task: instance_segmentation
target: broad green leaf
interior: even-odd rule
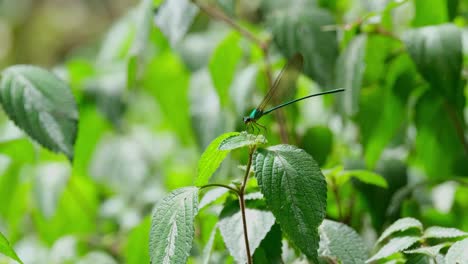
[[[441,249],[448,246],[450,244],[441,244],[439,245],[432,246],[426,247],[422,247],[410,250],[407,250],[403,252],[406,254],[423,254],[432,257],[436,257],[439,253]]]
[[[459,264],[465,263],[468,258],[468,249],[467,251],[468,245],[468,238],[465,239],[457,242],[452,245],[447,252],[445,259],[445,260],[447,264],[454,263],[461,263]]]
[[[209,63],[209,68],[212,80],[218,94],[222,106],[226,106],[230,100],[229,95],[229,89],[232,83],[238,65],[242,56],[242,49],[240,45],[240,35],[236,32],[232,32],[220,43],[213,53]]]
[[[454,25],[450,24],[444,24],[445,25],[423,27],[423,28],[412,30],[405,34],[404,39],[407,49],[422,76],[428,81],[433,89],[451,103],[455,105],[457,109],[463,101],[463,88],[461,80],[462,60],[462,49],[461,30]]]
[[[125,248],[125,263],[132,264],[149,263],[150,260],[148,248],[149,240],[149,236],[151,224],[151,217],[146,217],[139,225],[132,229],[128,235],[128,239]]]
[[[426,238],[442,238],[440,239],[449,238],[459,238],[468,236],[468,233],[461,230],[455,228],[451,228],[434,226],[427,228],[424,232],[423,237]]]
[[[336,96],[340,99],[340,106],[344,113],[351,116],[355,114],[358,110],[360,94],[363,76],[365,69],[365,56],[367,40],[367,35],[359,35],[352,40],[338,59],[336,67],[336,88],[344,88],[345,92]]]
[[[240,134],[232,136],[223,140],[219,146],[219,150],[232,150],[248,146],[253,146],[257,145],[264,144],[267,142],[265,137],[262,135],[257,135],[249,134],[246,132],[241,132]]]
[[[324,220],[319,228],[320,238],[320,242],[319,255],[322,256],[337,260],[341,263],[359,264],[364,263],[368,255],[366,247],[363,240],[356,231],[344,224],[329,220]]]
[[[171,44],[173,46],[184,37],[189,28],[198,12],[198,7],[189,0],[165,0],[163,4],[159,7],[156,15],[154,20],[156,24],[166,36]]]
[[[74,152],[74,146],[77,134],[78,112],[75,101],[68,85],[53,74],[39,67],[19,65],[10,67],[2,72],[2,78],[0,84],[0,101],[5,111],[11,119],[33,139],[45,147],[53,151],[63,153],[71,160],[73,160]]]
[[[404,236],[402,237],[397,237],[392,239],[386,244],[374,255],[369,259],[365,262],[367,263],[375,261],[389,256],[395,254],[393,253],[401,252],[407,249],[419,241],[420,238],[411,236]]]
[[[317,164],[309,154],[302,150],[290,145],[278,145],[265,149],[258,149],[254,157],[254,164],[255,172],[261,191],[265,197],[267,204],[272,211],[280,225],[282,230],[294,243],[299,249],[311,259],[316,260],[318,256],[317,252],[319,245],[319,236],[317,228],[321,223],[324,218],[326,209],[326,183],[324,177]]]
[[[185,263],[189,255],[194,235],[194,219],[198,211],[198,188],[194,187],[185,187],[173,191],[160,202],[156,207],[153,216],[151,226],[149,247],[151,263]]]
[[[278,224],[274,224],[266,236],[262,241],[259,246],[256,250],[253,256],[253,262],[257,264],[280,264],[284,263],[282,259],[282,234],[280,226]]]
[[[229,150],[220,150],[219,148],[224,140],[228,138],[237,136],[241,133],[235,132],[229,132],[219,136],[211,142],[202,155],[199,161],[197,177],[195,181],[195,186],[200,186],[204,185],[208,183],[210,178],[213,174],[218,168],[229,153]]]
[[[237,207],[229,206],[221,213],[218,225],[220,231],[226,245],[230,253],[238,263],[246,263],[247,259],[244,238],[244,232],[242,222],[242,216],[238,204]],[[246,208],[247,230],[249,241],[250,250],[252,255],[275,223],[275,218],[272,213],[268,211],[248,208]]]
[[[386,229],[378,239],[378,243],[382,242],[384,240],[389,237],[393,234],[399,232],[405,231],[414,228],[419,230],[422,231],[423,227],[421,222],[418,220],[413,218],[407,217],[405,218],[401,218],[396,221]]]
[[[52,217],[55,213],[57,205],[69,179],[71,170],[68,164],[64,163],[48,163],[40,165],[37,169],[34,187],[34,194],[37,207],[41,210],[42,214],[47,218]]]
[[[338,55],[338,48],[336,32],[322,30],[323,26],[336,24],[331,14],[324,10],[312,7],[304,8],[293,6],[294,7],[280,9],[276,12],[268,19],[268,23],[272,30],[274,41],[283,55],[288,58],[292,57],[296,53],[301,53],[304,58],[304,73],[323,87],[331,87],[333,84],[333,77],[335,65],[335,61]]]
[[[10,244],[9,242],[1,232],[0,235],[0,253],[13,259],[19,262],[19,263],[23,263],[17,255],[13,248]]]
[[[415,17],[414,15],[413,25],[416,27],[439,24],[443,23],[448,22],[448,9],[447,0],[415,0],[414,3]]]
[[[137,34],[136,21],[136,10],[134,9],[129,12],[123,17],[118,20],[112,27],[106,35],[101,46],[99,53],[97,56],[97,62],[102,63],[115,61],[127,59],[129,55],[134,41]]]

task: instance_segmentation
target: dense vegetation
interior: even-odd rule
[[[93,44],[71,51],[52,67],[19,64],[24,61],[12,59],[0,72],[0,191],[0,263],[290,263],[468,263],[468,105],[468,2],[463,0],[238,0],[142,0],[116,21],[97,45]],[[345,88],[343,93],[311,98],[277,110],[259,120],[259,127],[246,126],[242,119],[265,97],[286,62],[299,52],[305,63],[297,82],[273,104],[337,88]],[[14,0],[0,1],[0,8],[15,7]]]

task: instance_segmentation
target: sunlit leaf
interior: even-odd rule
[[[436,257],[439,253],[441,249],[448,246],[448,244],[441,244],[439,245],[426,247],[422,247],[410,250],[407,250],[403,252],[406,254],[422,254],[433,257]]]
[[[349,170],[340,174],[337,178],[337,184],[341,185],[342,184],[346,182],[351,178],[355,178],[364,183],[374,185],[379,187],[386,188],[388,187],[387,181],[380,175],[371,171],[361,170]]]
[[[342,263],[358,264],[364,263],[368,255],[366,247],[363,240],[356,231],[344,224],[325,219],[319,227],[320,239],[320,243],[319,254],[321,257],[325,256],[332,259],[338,260]]]
[[[198,188],[194,187],[185,187],[172,192],[166,197],[156,206],[151,224],[150,241],[149,247],[151,263],[185,263],[189,255],[194,235],[194,218],[198,211]]]
[[[6,239],[2,233],[0,233],[0,253],[5,255],[19,262],[19,263],[23,263],[19,258],[14,250],[7,239]]]
[[[418,220],[413,218],[407,217],[405,218],[401,218],[396,221],[386,229],[385,230],[381,235],[378,240],[378,242],[381,242],[392,235],[393,234],[397,232],[401,232],[410,229],[414,229],[412,228],[419,230],[421,232],[423,227],[421,222]]]
[[[230,253],[238,263],[246,263],[247,259],[244,238],[244,233],[241,213],[238,205],[237,207],[233,206],[232,208],[228,208],[221,213],[218,225],[222,236]],[[270,230],[275,222],[275,218],[270,211],[246,208],[246,219],[248,219],[247,228],[250,248],[252,255]]]
[[[151,224],[151,220],[150,217],[147,217],[137,226],[129,233],[128,238],[126,245],[125,252],[125,263],[132,264],[149,263],[150,260],[149,255],[148,247],[149,241],[149,236]]]
[[[434,226],[426,229],[423,234],[424,238],[459,238],[468,236],[468,233],[461,230],[455,228],[451,228]]]
[[[221,144],[225,139],[239,135],[239,132],[230,132],[221,135],[214,139],[206,149],[199,160],[197,177],[195,181],[195,186],[200,186],[204,185],[208,183],[210,178],[214,172],[218,169],[222,162],[230,151],[228,150],[220,150],[219,148]]]
[[[74,154],[74,146],[77,134],[78,112],[76,104],[70,89],[67,84],[51,73],[38,67],[17,65],[10,67],[2,72],[2,78],[0,84],[0,101],[5,111],[11,119],[33,139],[50,150],[63,153],[72,161]]]
[[[468,258],[468,250],[466,250],[468,247],[468,238],[461,241],[459,241],[453,244],[449,249],[446,255],[445,259],[446,263],[465,263]]]
[[[161,6],[159,6],[157,13],[154,20],[156,24],[166,36],[170,40],[171,45],[175,45],[180,39],[182,39],[188,30],[193,20],[198,12],[198,7],[189,0],[165,0]]]
[[[317,259],[317,252],[319,245],[319,236],[317,228],[321,223],[325,215],[326,205],[326,185],[325,180],[317,164],[312,157],[302,150],[290,145],[278,145],[265,149],[259,149],[256,153],[254,160],[255,175],[257,178],[260,188],[265,197],[267,204],[274,214],[282,229],[298,248],[311,259]]]
[[[411,236],[405,236],[401,237],[397,237],[392,239],[386,244],[374,255],[369,259],[365,263],[369,263],[389,256],[394,254],[395,253],[403,251],[407,249],[419,241],[420,238]]]
[[[220,151],[221,150],[232,150],[248,146],[253,146],[263,144],[267,143],[266,142],[266,138],[262,135],[257,135],[249,134],[245,132],[241,132],[240,134],[232,136],[223,140],[219,146]]]

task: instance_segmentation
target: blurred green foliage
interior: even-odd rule
[[[360,234],[366,248],[372,249],[381,233],[394,221],[403,217],[415,217],[424,227],[441,226],[468,231],[468,109],[466,101],[468,94],[468,2],[464,0],[414,0],[394,1],[336,0],[332,1],[306,0],[221,0],[199,1],[249,32],[250,36],[185,0],[150,1],[108,0],[57,1],[49,0],[0,0],[0,68],[5,79],[3,69],[15,64],[34,64],[48,68],[69,85],[77,103],[79,120],[72,164],[63,156],[42,148],[44,133],[33,141],[19,128],[40,133],[34,128],[17,127],[7,116],[8,108],[0,113],[0,231],[8,240],[0,239],[0,248],[10,248],[10,243],[24,263],[149,263],[150,217],[153,208],[170,190],[195,184],[200,155],[211,141],[226,132],[245,130],[242,118],[260,101],[268,88],[269,75],[276,76],[287,58],[300,51],[305,57],[305,68],[299,82],[296,97],[327,89],[347,88],[344,94],[307,100],[265,117],[261,121],[267,128],[265,135],[270,145],[282,142],[296,145],[313,156],[325,173],[328,189],[326,219],[321,237],[338,228],[356,240],[357,233],[337,221],[350,226]],[[227,240],[231,220],[239,214],[225,215],[234,196],[224,193],[212,194],[210,206],[201,208],[195,222],[195,239],[188,263],[233,263],[240,255],[231,256],[228,248],[236,242]],[[244,172],[237,167],[247,162],[245,152],[234,150],[221,165],[214,161],[212,182],[235,184]],[[282,232],[278,225],[268,222],[268,228],[254,255],[254,262],[276,261]],[[298,249],[283,246],[283,261],[289,263],[297,259]],[[382,263],[390,259],[405,262],[404,255],[380,254]],[[247,207],[264,210],[265,205],[253,203]],[[249,190],[259,190],[256,181],[252,180]],[[418,240],[413,237],[402,242],[413,245]],[[11,263],[11,259],[1,256],[0,263]],[[208,197],[211,191],[201,190],[202,198]],[[216,223],[220,219],[224,221],[219,233]],[[383,251],[377,248],[368,255]],[[456,247],[449,253],[456,256]]]

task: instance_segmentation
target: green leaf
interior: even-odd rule
[[[363,170],[349,170],[340,174],[337,178],[337,185],[341,185],[346,182],[352,177],[353,177],[364,183],[373,185],[384,188],[388,188],[388,186],[387,182],[384,177],[378,174],[371,171]]]
[[[238,263],[246,263],[247,261],[242,220],[242,216],[238,205],[237,207],[227,208],[221,213],[218,225],[220,231],[226,245],[230,253]],[[246,208],[247,229],[251,253],[253,254],[272,227],[275,222],[275,218],[272,213],[268,211],[248,208]]]
[[[147,247],[149,243],[149,236],[151,225],[151,217],[146,217],[141,223],[131,230],[128,235],[128,239],[125,248],[125,263],[132,264],[149,263],[150,259],[149,254]]]
[[[448,244],[439,244],[441,245],[437,245],[428,247],[421,247],[416,249],[404,251],[405,254],[423,254],[432,257],[436,257],[439,253],[441,249],[448,246]]]
[[[438,24],[442,24],[443,23],[448,22],[448,12],[447,0],[415,0],[414,3],[415,17],[414,15],[413,25],[416,27]]]
[[[385,245],[374,255],[369,259],[365,262],[367,263],[381,259],[393,255],[394,253],[401,252],[407,249],[419,241],[420,238],[416,237],[409,236],[405,236],[403,237],[397,237],[392,239]]]
[[[382,242],[384,240],[389,237],[393,234],[399,232],[405,231],[414,228],[419,230],[422,231],[423,227],[421,222],[418,220],[413,218],[407,217],[405,218],[401,218],[396,221],[386,229],[378,239],[378,243]]]
[[[446,263],[461,263],[459,264],[465,263],[468,258],[468,250],[466,250],[468,247],[468,238],[465,239],[457,242],[452,245],[447,252],[445,259]]]
[[[194,187],[185,187],[173,191],[158,204],[155,209],[152,220],[150,235],[150,245],[149,243],[151,263],[185,263],[189,255],[194,235],[194,218],[198,211],[198,188]]]
[[[434,226],[426,229],[423,235],[424,238],[443,238],[441,239],[448,238],[457,238],[464,237],[468,236],[468,233],[461,230],[455,228],[451,228]]]
[[[430,26],[410,31],[405,34],[404,39],[407,49],[422,76],[430,83],[431,88],[455,105],[459,106],[463,98],[463,86],[461,81],[462,59],[462,45],[461,30],[454,25],[450,24],[435,26]]]
[[[356,231],[344,224],[329,220],[324,220],[319,228],[320,238],[320,242],[319,255],[322,256],[337,260],[341,263],[359,264],[364,263],[368,256],[367,249],[362,238],[358,234]]]
[[[235,132],[229,132],[219,136],[211,142],[202,155],[199,161],[197,177],[195,181],[195,186],[201,186],[207,184],[209,180],[212,175],[218,168],[229,153],[229,150],[220,150],[219,148],[221,144],[225,139],[239,135],[241,133]]]
[[[73,160],[74,152],[74,146],[77,134],[78,112],[75,101],[68,85],[53,74],[39,67],[19,65],[10,67],[3,71],[0,86],[0,101],[5,111],[11,119],[33,139],[50,150],[63,153],[71,160]]]
[[[284,263],[282,259],[282,235],[280,226],[278,224],[274,224],[271,229],[266,236],[262,241],[259,246],[256,250],[253,257],[253,262],[256,264],[280,264]]]
[[[294,7],[279,9],[268,19],[268,23],[272,30],[275,44],[278,46],[281,52],[285,57],[290,58],[296,53],[301,53],[304,58],[304,73],[323,87],[331,87],[333,84],[333,76],[335,65],[335,61],[338,56],[338,48],[336,32],[322,30],[322,26],[337,24],[331,14],[324,10],[311,7],[305,8]]]
[[[0,233],[0,253],[13,259],[14,260],[15,260],[22,264],[23,263],[17,255],[13,248],[12,247],[9,242],[1,232]]]
[[[265,137],[262,135],[255,135],[249,134],[246,132],[241,132],[240,134],[232,136],[223,140],[219,146],[219,150],[232,150],[248,146],[252,146],[261,144],[265,144],[267,142]]]
[[[426,255],[422,254],[418,254],[414,255],[409,256],[404,263],[407,264],[429,264],[433,263],[431,259],[431,258]],[[438,263],[442,263],[440,262],[435,262]]]
[[[347,90],[344,93],[337,95],[341,102],[340,105],[344,113],[351,116],[355,114],[358,110],[360,94],[365,67],[365,56],[367,40],[367,35],[359,35],[352,40],[338,59],[336,67],[336,88],[343,88]]]
[[[314,260],[318,257],[317,252],[319,245],[319,236],[317,228],[321,223],[324,218],[326,210],[326,183],[324,177],[317,164],[309,154],[302,150],[290,145],[278,145],[265,149],[258,149],[254,157],[254,163],[255,173],[261,190],[266,200],[267,204],[274,214],[282,229],[286,234],[303,253]]]
[[[219,97],[222,106],[226,106],[229,100],[229,89],[232,83],[237,67],[242,56],[242,50],[240,44],[240,35],[236,32],[232,32],[220,43],[213,53],[209,63],[209,68],[213,82]]]
[[[198,7],[189,0],[166,0],[158,9],[157,13],[154,20],[156,24],[166,36],[171,44],[173,46],[182,39],[189,29],[192,22],[198,12]]]

